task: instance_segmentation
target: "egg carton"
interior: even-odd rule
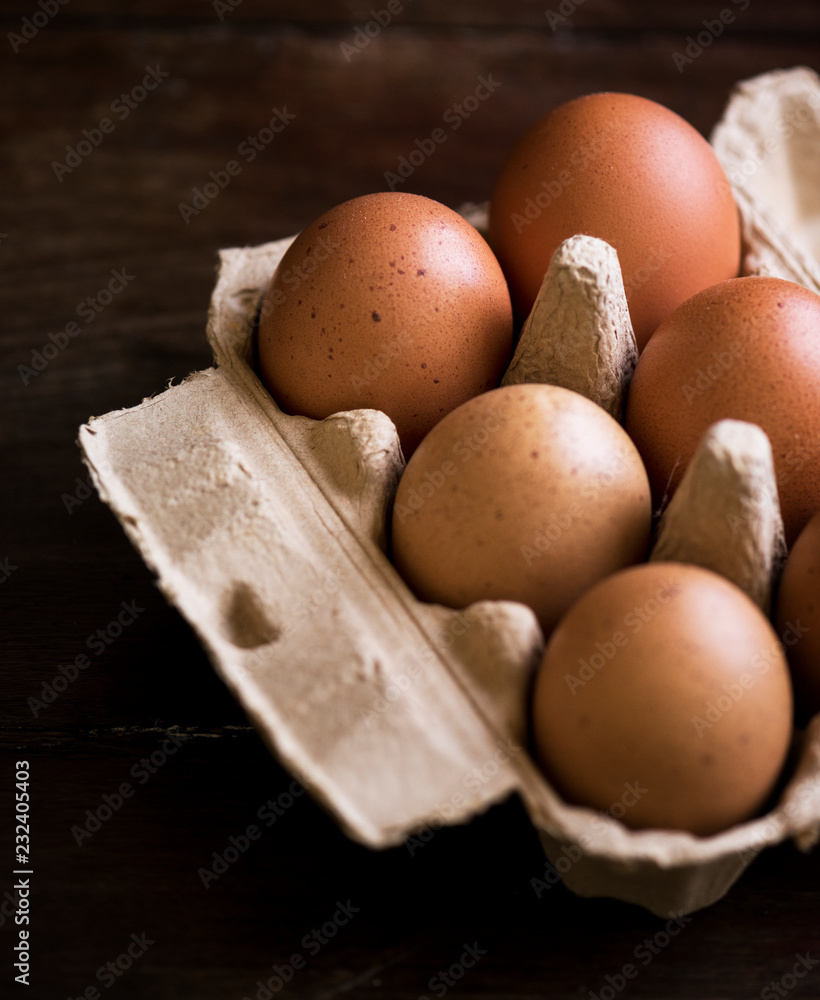
[[[206,329],[215,364],[134,407],[91,419],[79,429],[79,442],[96,487],[153,573],[162,592],[192,625],[217,671],[274,753],[354,839],[376,849],[427,838],[440,826],[463,823],[517,792],[541,837],[549,864],[532,874],[535,892],[560,878],[578,895],[619,897],[663,916],[686,914],[720,899],[760,850],[790,838],[806,850],[820,833],[820,716],[797,736],[789,780],[767,814],[710,838],[659,830],[634,831],[622,824],[623,802],[602,813],[564,803],[545,779],[529,751],[527,708],[529,688],[543,649],[543,636],[532,610],[512,601],[483,601],[459,611],[417,601],[387,557],[386,526],[404,461],[393,423],[379,410],[353,410],[318,421],[281,412],[254,372],[254,328],[260,301],[274,268],[292,240],[283,239],[257,247],[223,250]],[[820,159],[820,80],[805,68],[773,73],[739,85],[711,139],[733,185],[743,221],[745,272],[776,274],[819,290],[817,168]],[[652,556],[709,564],[718,548],[729,555],[717,567],[766,607],[784,551],[768,441],[758,428],[729,421],[714,428],[664,517]],[[579,236],[563,245],[551,266],[504,381],[552,381],[574,388],[619,415],[636,355],[616,252],[601,241]],[[733,510],[743,500],[746,515],[731,547],[714,538],[730,521],[713,515],[717,504]],[[486,224],[486,206],[465,206],[461,212],[482,231]]]

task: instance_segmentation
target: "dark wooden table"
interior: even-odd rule
[[[216,675],[186,623],[164,601],[112,515],[89,488],[75,442],[77,427],[89,417],[132,404],[211,362],[203,331],[218,247],[259,243],[295,232],[323,210],[348,197],[386,188],[385,176],[488,76],[501,84],[403,185],[454,206],[486,198],[507,147],[532,120],[566,98],[600,89],[629,90],[663,101],[708,134],[736,81],[776,67],[820,64],[820,8],[809,0],[647,3],[598,0],[300,3],[295,0],[145,0],[119,5],[103,0],[8,0],[3,4],[0,72],[3,161],[0,216],[3,496],[0,590],[3,610],[0,714],[0,995],[52,998],[107,996],[191,1000],[285,997],[568,997],[818,997],[820,989],[820,851],[805,857],[788,844],[761,855],[723,901],[694,915],[679,935],[666,937],[665,922],[617,901],[576,899],[561,884],[537,897],[530,882],[544,872],[541,848],[519,802],[509,801],[462,828],[442,829],[422,849],[373,852],[349,841],[309,798],[287,799],[291,779],[272,758]],[[28,761],[31,778],[31,987],[14,983],[13,790],[16,761]],[[242,167],[195,215],[182,210],[233,159]],[[270,801],[280,814],[253,843],[242,838]],[[233,846],[237,858],[205,886],[200,873]],[[714,41],[683,65],[689,39],[709,29]],[[296,117],[274,138],[263,132],[276,110]],[[717,38],[712,28],[723,9],[734,16]],[[634,958],[647,938],[654,954],[646,966]],[[628,963],[639,964],[637,979],[621,975]]]

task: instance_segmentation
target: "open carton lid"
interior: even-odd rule
[[[372,847],[393,846],[424,827],[461,823],[518,791],[554,866],[569,887],[582,895],[613,895],[665,916],[689,913],[721,897],[761,848],[790,837],[807,850],[820,831],[820,716],[799,740],[796,768],[777,807],[767,815],[707,839],[673,831],[631,831],[611,816],[564,804],[538,770],[527,748],[528,688],[542,652],[543,637],[532,610],[515,602],[485,601],[458,611],[418,602],[385,555],[386,521],[404,463],[394,426],[384,414],[373,410],[347,411],[320,421],[282,414],[253,371],[253,335],[257,310],[271,275],[291,239],[223,252],[207,328],[215,365],[133,408],[90,419],[80,430],[80,445],[100,495],[109,504],[167,596],[193,626],[217,670],[274,752],[332,814],[350,836]],[[617,413],[636,358],[615,250],[600,241],[578,237],[557,254],[505,380],[564,382]],[[588,317],[581,332],[569,337],[560,371],[539,369],[539,341],[548,325],[534,314],[554,316],[558,281],[578,296],[571,313]],[[763,531],[768,560],[750,574],[774,572],[778,516],[748,530]],[[790,261],[799,254],[784,237],[767,248],[771,259]],[[462,211],[480,229],[484,212],[474,206]],[[746,228],[749,248],[771,237]],[[589,352],[590,330],[601,347]],[[814,161],[820,163],[820,126]]]

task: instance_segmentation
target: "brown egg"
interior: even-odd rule
[[[398,570],[420,599],[459,608],[481,599],[512,599],[533,607],[545,632],[549,632],[566,607],[590,585],[612,571],[645,558],[650,528],[649,486],[638,453],[620,425],[600,407],[569,389],[540,384],[524,384],[500,388],[476,397],[449,414],[426,437],[410,460],[399,484],[392,517],[393,557]]]
[[[535,684],[532,721],[535,749],[547,775],[567,801],[604,811],[635,828],[673,828],[708,836],[755,816],[769,800],[785,761],[791,735],[792,695],[786,660],[768,619],[741,590],[713,572],[689,565],[655,562],[623,570],[588,590],[559,623],[549,642]]]
[[[600,93],[581,97],[559,106],[531,127],[508,155],[492,191],[489,240],[509,281],[515,312],[523,318],[530,310],[554,251],[562,241],[579,233],[601,238],[616,248],[620,261],[633,326],[640,350],[661,321],[685,299],[705,287],[739,274],[740,237],[738,216],[728,181],[709,143],[680,116],[653,101],[630,94]]]
[[[789,554],[779,585],[775,618],[777,629],[785,648],[795,687],[796,709],[802,722],[820,711],[820,512],[804,527]]]
[[[629,391],[625,426],[644,458],[656,505],[674,491],[706,428],[722,418],[732,418],[758,424],[770,438],[787,539],[790,545],[810,517],[820,508],[820,296],[792,282],[770,277],[744,277],[720,283],[693,296],[661,324],[639,359]]]
[[[377,408],[388,414],[396,425],[405,454],[409,455],[431,427],[458,404],[498,384],[509,360],[512,346],[512,314],[508,290],[499,264],[478,231],[454,211],[437,202],[415,194],[394,192],[366,195],[336,206],[309,225],[294,241],[276,269],[264,300],[259,327],[258,349],[261,378],[282,410],[319,419],[350,408]]]

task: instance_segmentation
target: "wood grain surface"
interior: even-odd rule
[[[403,187],[453,205],[486,199],[507,147],[536,117],[566,98],[601,89],[633,91],[664,102],[708,135],[736,80],[799,63],[820,69],[820,6],[807,0],[646,3],[405,0],[380,30],[368,27],[387,2],[142,0],[123,6],[100,0],[9,0],[0,10],[0,116],[4,183],[0,187],[0,246],[2,447],[0,745],[0,995],[52,998],[108,996],[179,1000],[360,997],[585,998],[820,997],[820,851],[804,856],[788,844],[761,854],[724,900],[674,927],[624,903],[574,898],[560,883],[537,896],[530,881],[545,874],[536,835],[517,800],[496,807],[464,828],[438,830],[426,842],[375,853],[348,840],[274,760],[214,672],[186,623],[167,605],[111,514],[89,488],[74,440],[87,417],[132,405],[211,362],[203,331],[219,247],[260,243],[296,232],[326,208],[351,196],[387,188],[386,175],[485,79],[497,83],[491,95],[418,167]],[[31,987],[14,982],[14,773],[17,760],[30,762],[32,804]],[[185,219],[181,208],[233,159],[242,167],[218,195]],[[724,9],[734,18],[681,72],[675,59]],[[276,110],[294,117],[268,142],[264,132]],[[99,140],[85,157],[67,159],[87,133]],[[201,876],[227,853],[232,860],[216,879]],[[44,350],[52,356],[42,370],[26,374]],[[89,814],[111,815],[81,835]]]

